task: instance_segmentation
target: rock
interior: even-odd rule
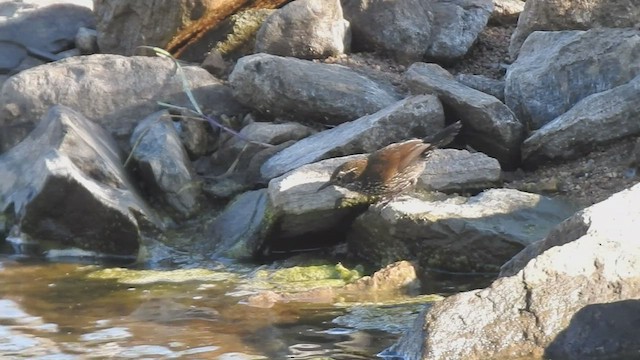
[[[210,234],[209,248],[205,251],[217,257],[223,257],[237,259],[249,259],[259,252],[264,240],[271,225],[267,210],[267,198],[266,189],[261,189],[244,193],[235,198],[215,220],[207,232]]]
[[[264,179],[270,179],[307,164],[331,157],[361,153],[372,152],[391,143],[418,136],[424,137],[428,133],[433,133],[442,128],[444,124],[444,114],[442,106],[436,97],[429,95],[410,96],[375,113],[321,132],[300,141],[270,158],[261,168],[261,174]]]
[[[222,78],[226,77],[231,70],[229,65],[224,59],[219,51],[213,48],[207,55],[200,66],[205,69],[212,74],[218,78]]]
[[[525,5],[525,1],[519,0],[493,0],[494,5],[494,9],[488,21],[490,25],[500,26],[516,24],[520,15],[524,9]]]
[[[141,177],[149,191],[164,199],[181,217],[191,217],[200,209],[200,201],[201,189],[191,165],[189,159],[171,119],[168,111],[164,110],[146,117],[135,129],[130,140],[132,150],[132,157],[135,161]]]
[[[345,17],[350,23],[352,32],[354,49],[358,51],[378,51],[393,57],[400,62],[409,64],[413,62],[422,60],[427,50],[427,45],[431,40],[433,17],[430,3],[418,0],[387,1],[381,0],[342,0]],[[386,27],[385,24],[393,24],[393,27]]]
[[[116,55],[92,55],[68,59],[30,69],[14,76],[6,81],[0,92],[0,150],[6,149],[18,142],[33,128],[33,120],[44,114],[50,105],[59,104],[73,108],[89,119],[98,123],[106,128],[119,140],[127,144],[134,126],[141,119],[158,110],[158,100],[176,105],[190,107],[188,99],[183,90],[182,82],[176,74],[173,62],[167,59],[146,57],[124,57]],[[183,68],[187,80],[196,99],[205,113],[216,115],[223,114],[236,114],[245,110],[232,98],[229,88],[201,68],[188,66]]]
[[[463,124],[462,132],[468,144],[477,150],[481,151],[498,160],[503,167],[510,169],[519,164],[520,148],[524,135],[523,127],[511,110],[496,98],[492,96],[466,86],[456,81],[446,70],[435,64],[415,63],[407,70],[406,77],[408,86],[412,93],[427,93],[437,95],[445,107],[450,110],[454,117],[461,120]]]
[[[276,145],[292,140],[299,140],[311,135],[316,132],[310,127],[294,122],[279,123],[259,122],[253,122],[242,128],[240,132],[244,137],[253,141]],[[246,145],[246,141],[236,137],[231,140],[229,147],[239,151]]]
[[[462,272],[497,272],[501,265],[529,244],[545,236],[551,228],[566,218],[572,213],[568,207],[560,202],[537,195],[509,189],[491,189],[471,198],[455,197],[443,200],[427,201],[409,197],[400,198],[384,207],[373,207],[356,219],[347,237],[350,251],[376,265],[381,266],[403,259],[415,259],[422,269],[436,268],[447,271]]]
[[[576,158],[593,150],[595,146],[605,144],[624,137],[640,133],[640,109],[637,105],[640,101],[640,76],[636,76],[631,82],[612,89],[591,95],[583,99],[568,111],[561,115],[532,134],[524,143],[522,149],[523,162],[528,165],[539,165],[543,160],[556,159],[569,159]]]
[[[633,330],[638,319],[638,299],[640,295],[640,245],[637,240],[637,220],[640,215],[640,185],[636,185],[575,214],[552,231],[545,239],[530,245],[504,267],[500,278],[487,288],[454,295],[435,305],[428,313],[420,315],[413,328],[396,346],[397,353],[408,355],[404,359],[441,359],[462,358],[471,359],[535,357],[573,359],[633,358],[640,347]]]
[[[547,31],[560,30],[581,30],[604,27],[611,28],[640,28],[640,5],[634,0],[613,0],[603,4],[598,0],[585,0],[578,3],[570,0],[527,0],[522,13],[518,21],[518,25],[512,36],[509,51],[510,55],[515,59],[520,48],[529,35],[535,31],[543,30]]]
[[[80,27],[95,27],[95,20],[91,10],[85,7],[67,4],[58,4],[58,5],[39,8],[28,12],[4,22],[0,22],[0,73],[16,72],[34,65],[32,57],[40,60],[53,61],[61,58],[57,54],[74,46],[75,37]]]
[[[162,48],[166,48],[169,43],[178,31],[191,25],[208,12],[216,7],[217,0],[173,1],[142,2],[122,0],[94,0],[94,11],[97,18],[98,44],[101,52],[124,55],[128,56],[138,54],[138,46],[154,46]]]
[[[266,19],[256,36],[255,51],[278,55],[309,59],[323,58],[339,55],[349,51],[351,38],[348,21],[343,18],[340,0],[300,0],[289,3],[275,12]]]
[[[338,158],[334,158],[302,166],[269,182],[268,193],[270,207],[268,211],[275,224],[269,242],[275,242],[279,239],[295,239],[297,246],[304,245],[311,247],[317,246],[309,236],[310,234],[331,231],[337,234],[347,226],[362,206],[368,206],[368,199],[358,194],[342,188],[333,187],[317,192],[318,188],[327,181],[335,168],[344,162],[362,155],[354,155]],[[302,240],[306,244],[299,244]],[[336,240],[340,237],[336,235]]]
[[[429,60],[446,63],[451,63],[463,57],[475,42],[480,32],[484,29],[493,10],[493,0],[442,0],[441,2],[432,2],[433,20],[432,31],[430,44],[425,56]]]
[[[348,284],[344,287],[344,292],[350,292],[359,294],[377,292],[390,292],[407,294],[411,294],[415,295],[420,288],[420,281],[417,276],[416,268],[411,262],[403,260],[388,265],[377,271],[371,276],[365,276],[352,283]]]
[[[498,161],[482,153],[471,153],[467,150],[447,149],[439,149],[431,153],[428,159],[427,166],[418,180],[417,188],[447,192],[460,192],[477,190],[481,190],[501,184],[501,169]]]
[[[640,29],[605,29],[582,31],[534,32],[522,46],[517,60],[509,67],[506,77],[505,97],[506,103],[529,129],[536,130],[567,111],[579,101],[592,94],[610,89],[628,82],[640,73],[640,64],[637,60],[637,55],[640,51]]]
[[[480,91],[495,97],[500,101],[504,102],[504,96],[505,82],[502,80],[497,80],[486,77],[482,75],[464,74],[459,74],[455,76],[456,80],[464,85],[469,87]]]
[[[86,55],[94,54],[99,52],[97,41],[97,30],[91,29],[84,27],[80,27],[77,32],[74,40],[77,47],[81,54]]]
[[[398,100],[398,96],[391,90],[343,66],[315,63],[310,61],[287,58],[266,54],[257,54],[240,58],[229,78],[235,98],[240,102],[267,114],[295,120],[302,119],[330,124],[338,124],[373,113]]]
[[[12,212],[22,237],[59,247],[72,247],[120,256],[136,256],[141,246],[140,226],[158,222],[130,183],[122,166],[117,146],[107,132],[78,113],[63,106],[55,106],[47,113],[38,126],[22,143],[0,157],[0,210],[5,213]]]

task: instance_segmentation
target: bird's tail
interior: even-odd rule
[[[457,121],[435,134],[424,139],[424,142],[431,144],[431,148],[443,146],[451,142],[459,132],[461,129],[462,125],[460,121]]]

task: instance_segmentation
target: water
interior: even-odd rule
[[[0,257],[0,359],[102,359],[107,358],[160,359],[378,359],[375,355],[392,344],[417,313],[416,308],[400,308],[406,318],[399,324],[376,323],[361,319],[359,312],[366,312],[367,306],[339,306],[317,303],[277,303],[271,308],[252,307],[243,303],[243,294],[250,291],[246,281],[251,269],[223,269],[187,282],[183,279],[143,281],[129,278],[123,281],[118,272],[104,272],[102,266],[74,264],[18,261],[14,258]]]

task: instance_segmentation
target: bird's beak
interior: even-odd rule
[[[316,191],[317,192],[319,192],[324,189],[334,184],[330,181],[327,181],[327,182],[321,185]]]

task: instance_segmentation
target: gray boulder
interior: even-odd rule
[[[497,272],[503,264],[529,244],[543,237],[556,225],[572,214],[571,209],[563,203],[537,195],[509,189],[491,189],[471,198],[455,197],[439,200],[421,200],[410,197],[401,198],[385,207],[373,207],[356,219],[348,236],[348,246],[351,251],[376,265],[381,266],[403,259],[415,259],[423,269],[433,268],[457,272]]]
[[[406,72],[407,85],[413,94],[424,93],[437,95],[444,105],[450,110],[452,115],[461,120],[463,124],[462,132],[468,144],[477,150],[481,151],[498,160],[504,168],[513,168],[520,162],[520,146],[524,137],[524,128],[510,109],[496,98],[492,96],[466,86],[456,81],[451,74],[436,64],[415,63]]]
[[[433,17],[430,2],[415,0],[388,1],[380,0],[342,0],[345,17],[350,22],[352,31],[354,49],[361,51],[378,51],[391,56],[401,62],[409,64],[423,59],[431,39]]]
[[[338,124],[373,113],[398,100],[398,96],[390,89],[344,66],[315,63],[310,61],[282,57],[266,54],[256,54],[241,58],[237,63],[229,79],[235,97],[239,102],[265,113],[290,119],[302,119],[330,124]]]
[[[561,115],[532,134],[524,143],[522,149],[523,162],[527,165],[536,165],[546,160],[553,159],[569,159],[576,158],[593,150],[595,146],[608,143],[618,139],[640,133],[640,106],[640,75],[630,82],[612,89],[591,95],[583,99],[568,111]]]
[[[102,125],[124,144],[127,144],[133,128],[138,121],[159,109],[158,101],[190,107],[187,97],[183,90],[182,82],[175,69],[173,62],[167,59],[148,57],[126,57],[115,55],[92,55],[67,59],[27,70],[10,78],[0,90],[0,150],[6,149],[18,142],[34,127],[33,121],[43,115],[51,105],[60,104],[73,108],[89,119]],[[241,106],[233,100],[228,87],[201,68],[188,66],[183,68],[186,77],[197,101],[206,113],[231,115],[243,111]]]
[[[527,0],[523,11],[518,20],[518,24],[512,36],[509,51],[510,55],[514,58],[518,55],[520,48],[528,36],[535,31],[574,30],[581,30],[604,27],[611,28],[640,28],[640,4],[635,0],[612,0],[605,2],[598,0],[582,0],[578,2],[570,0]]]
[[[432,190],[446,192],[457,192],[481,190],[501,184],[501,168],[498,161],[482,153],[471,153],[467,150],[447,149],[441,149],[432,152],[428,159],[426,168],[418,179],[417,188],[419,189]]]
[[[391,105],[375,113],[321,132],[302,140],[271,157],[261,168],[261,174],[264,179],[272,179],[300,166],[331,157],[361,153],[372,152],[391,143],[418,136],[423,136],[441,129],[444,124],[444,114],[442,106],[436,97],[428,95],[420,95],[406,98]]]
[[[199,210],[200,202],[201,188],[193,170],[189,159],[167,110],[152,114],[144,119],[135,129],[131,137],[132,157],[136,163],[142,179],[151,193],[155,193],[168,204],[180,215],[184,217],[192,216]]]
[[[426,53],[427,60],[448,63],[453,62],[463,57],[475,42],[479,34],[484,29],[493,10],[493,0],[445,0],[432,3],[433,21],[431,38],[429,47]]]
[[[489,19],[489,24],[499,26],[516,24],[520,15],[524,9],[525,1],[521,0],[494,0],[494,9]]]
[[[519,57],[509,68],[506,75],[505,102],[531,131],[538,129],[570,109],[579,101],[592,94],[608,90],[628,82],[640,73],[640,64],[637,60],[640,53],[640,29],[616,29],[604,28],[584,31],[535,32],[531,34],[521,48]]]
[[[15,219],[15,224],[22,237],[40,242],[51,248],[77,248],[115,255],[136,257],[141,246],[140,226],[158,222],[132,186],[122,166],[117,146],[107,132],[78,113],[63,106],[55,106],[45,115],[36,129],[20,144],[0,157],[0,210]]]
[[[454,77],[457,81],[469,87],[480,91],[495,97],[496,98],[504,103],[504,94],[505,84],[504,80],[500,80],[492,79],[482,75],[466,74],[459,74]]]
[[[638,299],[640,295],[640,245],[637,240],[637,220],[640,216],[640,185],[636,185],[577,213],[554,229],[545,239],[530,245],[503,267],[502,276],[488,288],[457,294],[435,304],[428,312],[421,314],[411,330],[401,339],[394,350],[406,359],[478,359],[526,357],[530,356],[559,359],[623,359],[635,357],[640,349],[640,344],[635,332],[638,320]]]
[[[94,0],[94,11],[97,17],[98,43],[101,52],[131,56],[139,53],[137,47],[143,45],[165,48],[174,37],[178,31],[192,24],[209,12],[214,12],[218,6],[217,1],[206,0],[140,1],[116,0]]]
[[[256,36],[255,51],[284,56],[289,56],[307,59],[324,58],[341,54],[349,51],[351,38],[348,21],[343,18],[340,0],[297,0],[286,5],[269,16],[262,25]]]

